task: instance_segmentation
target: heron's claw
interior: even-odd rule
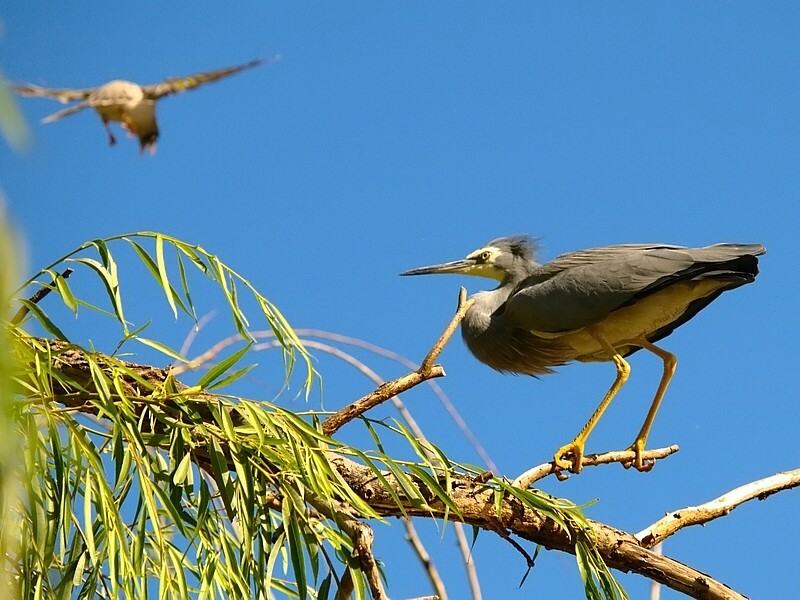
[[[634,442],[627,450],[633,451],[635,455],[633,460],[622,463],[624,467],[628,468],[632,467],[641,472],[646,472],[651,470],[655,463],[654,459],[645,460],[642,455],[643,455],[645,447],[645,440],[637,438]]]
[[[554,456],[554,462],[559,468],[578,474],[582,468],[582,464],[584,445],[581,441],[576,439],[558,449]]]

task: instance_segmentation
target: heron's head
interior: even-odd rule
[[[431,274],[460,274],[477,276],[489,278],[505,283],[510,277],[514,279],[525,276],[536,266],[535,259],[536,244],[530,236],[518,235],[495,239],[484,246],[470,253],[463,259],[409,270],[399,274],[404,276]]]

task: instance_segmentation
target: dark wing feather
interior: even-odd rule
[[[520,284],[507,303],[505,317],[512,324],[534,332],[557,333],[578,329],[593,324],[616,310],[679,280],[707,277],[727,278],[741,273],[740,282],[730,287],[751,281],[757,271],[755,256],[765,251],[761,245],[741,245],[722,244],[703,248],[690,248],[662,245],[628,245],[603,247],[564,255],[547,264]],[[750,257],[746,264],[729,266],[743,257]],[[707,302],[691,313],[696,314]]]
[[[53,89],[41,87],[31,84],[10,85],[11,89],[18,94],[29,97],[42,97],[56,99],[63,103],[66,103],[71,101],[86,100],[96,88],[76,89]]]
[[[264,63],[264,59],[256,59],[247,63],[217,70],[199,73],[184,77],[166,79],[162,82],[147,86],[143,86],[142,89],[146,97],[156,100],[164,96],[180,93],[193,89],[203,84],[210,83]],[[270,60],[276,60],[275,56]]]

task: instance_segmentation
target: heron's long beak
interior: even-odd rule
[[[407,276],[431,274],[471,274],[470,272],[477,264],[474,259],[461,259],[454,261],[448,262],[436,265],[426,266],[413,269],[400,273],[401,276]]]

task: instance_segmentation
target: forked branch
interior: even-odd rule
[[[386,382],[379,386],[372,392],[339,410],[322,422],[322,429],[325,434],[331,436],[344,425],[363,414],[367,411],[395,396],[408,390],[432,378],[444,376],[444,370],[440,365],[434,364],[439,355],[464,317],[472,302],[466,298],[466,290],[461,287],[456,311],[450,322],[435,343],[430,351],[424,359],[418,369],[391,381]]]
[[[668,537],[685,527],[704,524],[717,518],[725,516],[742,504],[754,499],[762,500],[778,492],[800,486],[800,468],[789,471],[781,472],[763,479],[743,485],[732,490],[713,500],[698,506],[692,506],[672,512],[635,535],[644,548],[651,548]]]

